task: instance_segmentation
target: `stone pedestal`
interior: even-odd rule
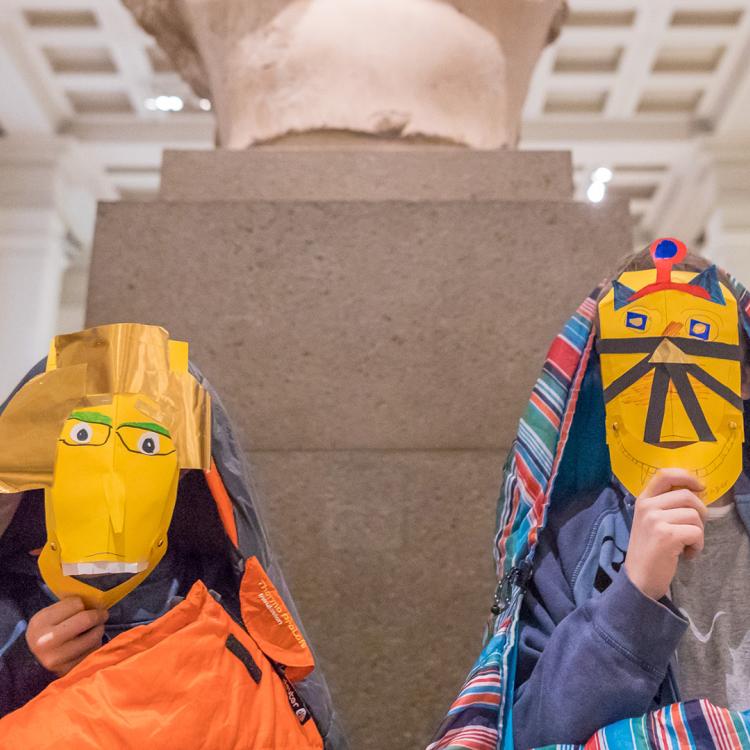
[[[346,150],[319,148],[315,150],[261,148],[254,150],[250,159],[234,151],[166,151],[163,160],[160,197],[167,201],[386,201],[545,200],[571,199],[573,194],[572,163],[568,152],[471,151],[449,147],[415,151],[399,143],[382,142],[379,150],[362,150],[362,141],[352,141],[355,145]]]
[[[424,747],[476,656],[493,589],[492,535],[502,462],[550,341],[581,300],[631,247],[630,220],[625,204],[586,205],[570,202],[570,160],[560,155],[432,150],[412,153],[312,153],[265,151],[166,155],[162,200],[155,203],[100,204],[89,294],[88,325],[128,320],[165,325],[174,337],[191,341],[192,357],[218,389],[243,435],[275,545],[355,750],[407,749]]]

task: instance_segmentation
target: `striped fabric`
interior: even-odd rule
[[[511,706],[507,702],[510,661],[513,657],[522,592],[518,587],[505,583],[521,563],[530,564],[539,532],[544,526],[549,496],[569,434],[581,385],[594,341],[594,324],[599,287],[582,304],[553,343],[519,426],[518,435],[506,463],[499,502],[494,552],[500,592],[506,590],[499,615],[490,618],[486,645],[427,750],[504,750],[513,746],[505,731]],[[692,702],[666,708],[646,717],[614,725],[600,732],[586,745],[585,749],[614,748],[750,748],[747,731],[748,720],[745,716],[718,709],[705,702]],[[738,299],[745,331],[750,335],[750,293],[732,278],[732,290]],[[699,726],[709,727],[709,734],[698,730]],[[561,746],[560,749],[577,750],[576,746]]]
[[[738,305],[740,309],[742,322],[746,333],[750,337],[750,292],[734,278],[730,276],[730,285],[733,293],[738,300]]]
[[[735,712],[719,708],[704,700],[671,705],[646,716],[619,722],[599,731],[584,745],[554,745],[542,750],[685,750],[689,748],[700,750],[750,750],[750,712]]]
[[[499,502],[500,514],[499,528],[495,541],[495,554],[498,578],[507,573],[534,547],[546,505],[547,488],[554,473],[573,417],[577,393],[594,339],[593,326],[598,288],[579,308],[552,344],[540,376],[535,385],[527,408],[520,421],[518,435],[511,453],[512,458]]]
[[[546,506],[547,489],[555,472],[574,413],[577,394],[593,342],[593,322],[596,311],[597,289],[581,306],[552,344],[541,374],[534,387],[528,407],[520,422],[518,435],[506,465],[499,505],[498,533],[495,542],[495,555],[498,575],[501,579],[528,557],[535,543]],[[469,675],[459,695],[452,705],[434,741],[427,750],[495,750],[501,738],[504,721],[508,660],[514,647],[521,591],[512,591],[504,612],[490,623],[491,637]]]

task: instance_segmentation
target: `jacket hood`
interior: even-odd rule
[[[582,303],[553,342],[520,423],[518,433],[505,463],[497,510],[497,523],[493,549],[497,576],[494,603],[486,631],[485,646],[428,750],[512,750],[512,689],[518,616],[527,578],[531,572],[537,541],[545,525],[549,508],[572,496],[597,495],[611,480],[610,458],[606,443],[604,401],[598,356],[595,347],[595,322],[602,283]],[[737,300],[742,329],[750,337],[750,293],[737,281],[729,276],[730,287]],[[750,430],[749,409],[745,408],[745,427]],[[746,442],[744,465],[750,467]]]
[[[299,624],[300,618],[281,569],[271,548],[262,518],[258,500],[253,490],[247,465],[230,420],[218,394],[196,366],[190,362],[190,372],[209,393],[212,400],[212,466],[210,471],[191,470],[180,483],[178,498],[184,493],[189,497],[190,509],[200,509],[200,543],[211,545],[211,555],[225,557],[224,573],[234,579],[226,583],[239,589],[246,559],[256,557],[277,589],[293,618]],[[295,686],[309,707],[328,748],[343,749],[348,746],[335,716],[326,680],[318,666],[310,676]],[[40,489],[19,494],[0,496],[0,522],[8,521],[0,527],[0,538],[4,534],[13,514],[36,493],[39,502]],[[30,370],[0,407],[0,415],[13,397],[29,380],[45,371],[47,359],[43,359]],[[177,511],[172,524],[180,523],[182,529],[195,525],[196,517],[177,519]],[[43,528],[29,530],[31,537],[38,538],[45,533]],[[3,499],[6,512],[3,517]]]
[[[594,493],[608,485],[612,476],[605,432],[605,408],[599,359],[595,346],[595,319],[602,286],[596,288],[581,305],[552,344],[541,375],[534,387],[526,412],[520,421],[518,434],[509,456],[499,501],[494,551],[499,580],[513,569],[531,562],[538,537],[544,526],[549,508],[571,497]],[[731,291],[737,299],[741,324],[746,336],[750,336],[750,291],[730,276]],[[750,465],[746,442],[744,464]],[[746,426],[749,412],[745,409]]]

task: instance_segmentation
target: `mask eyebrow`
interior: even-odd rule
[[[157,433],[166,437],[171,438],[169,431],[164,427],[155,423],[149,422],[126,422],[128,423],[123,423],[118,426],[118,430],[124,427],[128,427],[140,429]]]
[[[98,412],[84,412],[76,411],[71,413],[69,419],[77,419],[84,422],[95,424],[101,424],[112,427],[112,418]]]

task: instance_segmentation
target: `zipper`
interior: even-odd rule
[[[497,584],[492,603],[491,612],[494,616],[497,616],[508,607],[513,597],[514,592],[518,589],[524,593],[527,589],[529,581],[531,577],[532,566],[528,561],[524,560],[516,566],[512,567]]]

